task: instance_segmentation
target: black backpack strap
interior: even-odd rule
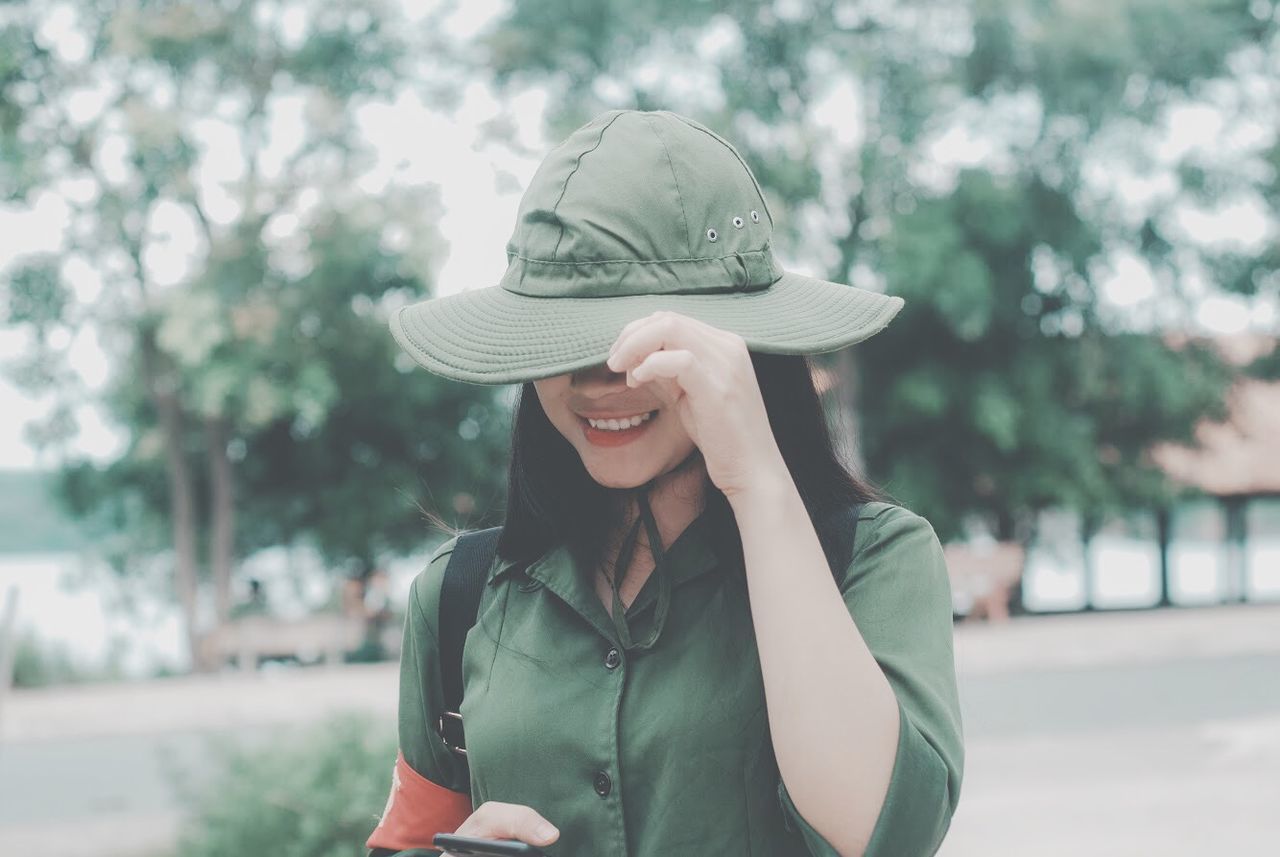
[[[501,526],[459,534],[448,561],[441,586],[438,621],[439,635],[439,658],[443,695],[443,709],[437,720],[437,730],[445,744],[458,755],[465,757],[465,745],[461,717],[459,711],[463,696],[462,656],[466,635],[475,622],[483,587],[494,558]]]

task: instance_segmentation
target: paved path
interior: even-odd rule
[[[967,743],[966,773],[961,802],[941,857],[1014,857],[1266,854],[1280,839],[1280,604],[1224,608],[1021,618],[1002,626],[958,626],[955,638]],[[384,663],[15,693],[0,718],[0,854],[69,850],[94,840],[98,857],[157,855],[174,839],[180,820],[166,784],[166,764],[190,765],[201,758],[204,735],[224,731],[253,736],[343,709],[358,709],[393,720],[398,670]]]
[[[1271,855],[1280,841],[1280,643],[1280,605],[1245,605],[1227,608],[1045,617],[1019,620],[1014,626],[957,628],[957,658],[967,738],[967,767],[961,802],[940,857],[1111,856]]]

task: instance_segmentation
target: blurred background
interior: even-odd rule
[[[101,857],[359,855],[385,803],[394,759],[398,640],[409,583],[449,526],[500,524],[512,389],[453,384],[416,368],[387,334],[388,313],[414,299],[497,284],[520,195],[548,149],[603,109],[674,109],[712,127],[740,149],[778,215],[777,248],[787,269],[905,296],[891,332],[815,361],[822,389],[859,467],[934,526],[949,554],[967,751],[965,786],[943,856],[1275,854],[1280,842],[1280,87],[1280,5],[1272,0],[776,0],[770,3],[553,0],[515,2],[128,2],[0,1],[0,854],[90,848]]]

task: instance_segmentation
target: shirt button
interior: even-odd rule
[[[604,663],[607,669],[612,670],[617,668],[621,662],[621,658],[619,652],[616,648],[610,648],[605,657]]]
[[[597,794],[603,798],[608,796],[611,790],[611,780],[608,774],[604,771],[597,771],[594,777],[593,786]]]

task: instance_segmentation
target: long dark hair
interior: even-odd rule
[[[590,476],[576,450],[547,417],[531,381],[521,386],[515,408],[504,527],[497,549],[502,558],[528,564],[559,543],[566,544],[582,568],[594,570],[601,566],[609,542],[619,524],[627,491],[603,486]],[[887,495],[852,470],[837,454],[849,440],[847,432],[839,428],[840,442],[836,443],[815,381],[812,362],[808,357],[750,352],[753,365],[774,436],[825,550],[831,551],[834,537],[828,524],[839,510],[860,502],[888,499]],[[704,485],[704,513],[710,518],[713,537],[740,565],[743,545],[727,497],[707,478]]]

